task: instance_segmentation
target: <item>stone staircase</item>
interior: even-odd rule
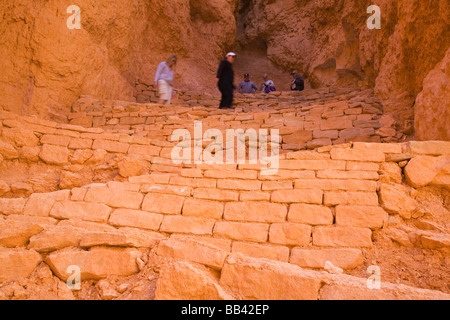
[[[426,215],[428,210],[414,198],[414,190],[429,186],[449,190],[450,143],[446,142],[397,142],[405,138],[382,113],[382,109],[371,91],[337,90],[333,92],[295,95],[289,93],[259,97],[238,97],[236,111],[222,111],[212,106],[195,106],[205,99],[201,95],[193,102],[192,94],[180,93],[181,105],[167,106],[95,99],[91,97],[83,97],[73,105],[66,124],[0,112],[1,129],[0,150],[3,171],[15,163],[30,165],[44,164],[49,171],[60,172],[58,189],[38,193],[31,180],[24,182],[22,193],[16,185],[5,183],[0,203],[0,297],[11,298],[9,284],[28,277],[44,262],[58,280],[67,281],[71,273],[68,268],[75,265],[81,269],[81,279],[98,281],[112,277],[128,277],[143,272],[149,251],[161,259],[177,260],[161,271],[155,298],[294,299],[417,298],[446,299],[450,296],[440,292],[387,284],[379,292],[368,290],[363,280],[343,274],[367,264],[368,253],[376,246],[375,233],[384,233],[401,246],[448,252],[450,237],[446,228],[408,229],[405,225]],[[202,121],[203,129],[279,129],[282,143],[278,172],[274,175],[262,175],[265,164],[173,164],[171,154],[175,143],[169,139],[175,129],[193,130],[193,121]],[[177,287],[170,279],[201,273],[211,269],[220,274],[220,282],[210,278],[195,297]],[[265,290],[257,283],[267,281],[274,287],[293,280],[293,290]],[[110,298],[118,298],[121,290],[116,288]],[[210,281],[216,289],[209,293]]]
[[[309,90],[302,92],[277,92],[269,94],[238,95],[235,101],[236,108],[234,112],[218,110],[219,97],[189,92],[179,92],[176,101],[181,106],[160,106],[153,104],[134,104],[119,102],[97,100],[90,97],[82,98],[72,106],[72,112],[68,118],[71,124],[87,127],[96,127],[117,132],[149,137],[154,140],[168,141],[173,131],[179,128],[193,128],[193,121],[202,121],[204,131],[212,128],[222,130],[238,128],[245,130],[278,129],[282,138],[281,150],[294,151],[317,148],[321,146],[342,144],[350,141],[371,142],[396,142],[405,140],[406,136],[395,128],[395,121],[388,115],[383,116],[382,104],[374,95],[372,90],[326,88],[318,90]],[[146,87],[145,92],[153,96],[137,101],[155,101],[157,94],[152,87]]]

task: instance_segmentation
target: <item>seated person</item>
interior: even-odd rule
[[[299,76],[297,71],[293,71],[291,74],[293,78],[293,79],[291,82],[291,90],[294,91],[303,91],[304,89],[304,80],[300,75]]]
[[[238,86],[238,92],[241,93],[246,94],[244,93],[249,93],[251,94],[256,92],[254,91],[258,89],[256,85],[251,81],[250,82],[250,77],[248,73],[247,73],[245,74],[244,75],[244,81],[241,82]]]
[[[263,76],[264,82],[259,89],[259,91],[266,93],[273,92],[271,91],[276,91],[276,88],[274,87],[274,83],[272,80],[268,80],[268,74],[264,74]]]

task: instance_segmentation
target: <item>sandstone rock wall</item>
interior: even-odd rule
[[[1,2],[0,7],[4,17],[0,23],[2,33],[0,91],[2,108],[19,113],[36,114],[57,119],[68,112],[67,107],[81,95],[88,94],[104,98],[132,99],[134,82],[137,77],[151,82],[157,64],[173,52],[180,56],[177,72],[177,85],[188,90],[205,90],[215,93],[214,74],[217,63],[222,54],[233,47],[236,37],[244,49],[251,48],[264,51],[272,62],[285,70],[295,68],[304,73],[314,87],[333,84],[369,85],[376,88],[376,94],[386,102],[386,111],[393,113],[400,125],[404,126],[404,121],[413,119],[413,104],[426,76],[444,56],[449,44],[440,40],[449,38],[448,20],[449,6],[446,0],[426,0],[378,1],[382,14],[382,30],[368,30],[366,26],[368,1],[335,0],[331,1],[280,1],[242,0],[190,1],[186,0],[152,1],[134,0],[130,2],[80,0],[76,3],[81,9],[81,30],[68,30],[66,23],[68,18],[67,3],[60,0],[29,2],[25,1]],[[442,131],[448,130],[448,126],[429,135],[418,132],[418,139],[444,139]],[[416,126],[431,122],[436,113],[430,111],[424,118],[419,107]],[[436,100],[429,100],[435,110]]]
[[[416,137],[421,140],[433,139],[437,137],[444,140],[450,140],[450,48],[444,58],[426,77],[423,84],[423,91],[417,97],[415,107],[415,125]]]
[[[0,52],[1,56],[0,94],[2,98],[0,107],[20,114],[35,114],[56,119],[68,112],[68,106],[81,95],[88,94],[105,98],[132,99],[135,79],[140,78],[151,80],[159,63],[172,53],[180,55],[177,73],[183,75],[178,85],[191,89],[198,88],[203,75],[209,72],[226,49],[226,45],[234,43],[235,34],[235,21],[234,14],[236,1],[191,1],[187,0],[155,1],[134,0],[130,1],[96,1],[82,0],[75,2],[81,8],[81,30],[68,30],[67,21],[71,14],[66,13],[68,3],[60,0],[45,1],[1,1],[0,8],[2,18],[0,22],[1,40]]]
[[[191,90],[205,90],[216,93],[213,79],[217,62],[223,53],[233,47],[236,36],[243,49],[255,48],[264,51],[272,62],[284,69],[298,68],[315,87],[333,84],[367,85],[376,88],[376,93],[386,102],[386,111],[393,113],[400,125],[405,126],[404,121],[413,119],[413,104],[416,96],[422,89],[423,80],[444,56],[449,44],[439,40],[449,38],[448,22],[449,6],[445,0],[379,1],[382,14],[382,30],[368,30],[366,26],[368,1],[262,1],[258,0],[202,1],[175,0],[168,2],[135,0],[126,4],[120,1],[101,1],[94,4],[87,0],[78,1],[77,5],[81,8],[81,30],[69,30],[66,25],[69,15],[66,3],[60,0],[27,2],[23,1],[0,4],[4,17],[0,25],[2,32],[0,92],[4,98],[1,108],[20,113],[30,113],[57,119],[68,111],[67,106],[81,95],[88,94],[104,98],[131,99],[133,95],[133,84],[137,77],[151,82],[156,66],[172,52],[181,57],[177,70],[178,86]],[[423,134],[419,128],[418,138],[444,139],[442,132],[449,129],[441,122],[439,134],[435,129],[433,136]],[[425,116],[416,117],[424,123],[429,123],[436,113],[430,112]],[[415,126],[421,127],[418,119]]]

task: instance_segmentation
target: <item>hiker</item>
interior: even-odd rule
[[[272,80],[268,80],[268,74],[264,74],[263,77],[264,82],[263,83],[258,90],[264,93],[268,93],[274,91],[276,91],[276,89]]]
[[[237,56],[234,52],[229,52],[226,56],[224,60],[221,61],[217,72],[216,81],[217,84],[222,96],[220,104],[219,109],[223,109],[232,108],[233,102],[233,92],[236,88],[234,84],[234,71],[232,66]]]
[[[245,74],[244,75],[244,81],[240,82],[239,86],[238,84],[238,89],[240,93],[247,94],[245,93],[252,94],[256,92],[254,91],[258,89],[258,88],[251,80],[250,82],[250,77],[248,73],[247,73]]]
[[[159,99],[158,104],[170,104],[173,92],[173,83],[174,73],[173,69],[177,62],[177,55],[170,55],[167,60],[160,63],[157,69],[154,81],[154,87],[159,89]]]
[[[300,76],[296,70],[294,70],[291,74],[293,79],[291,82],[291,90],[294,91],[303,91],[304,89],[304,79]]]

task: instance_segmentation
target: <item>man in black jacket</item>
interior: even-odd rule
[[[234,82],[234,71],[232,65],[234,62],[237,55],[232,52],[227,54],[225,59],[221,61],[217,72],[216,81],[219,89],[222,95],[222,97],[219,108],[221,109],[232,108],[233,100],[233,90],[235,89]]]
[[[299,76],[297,71],[293,71],[291,74],[293,78],[292,82],[291,83],[291,90],[294,91],[303,91],[304,89],[304,80],[300,75]]]

